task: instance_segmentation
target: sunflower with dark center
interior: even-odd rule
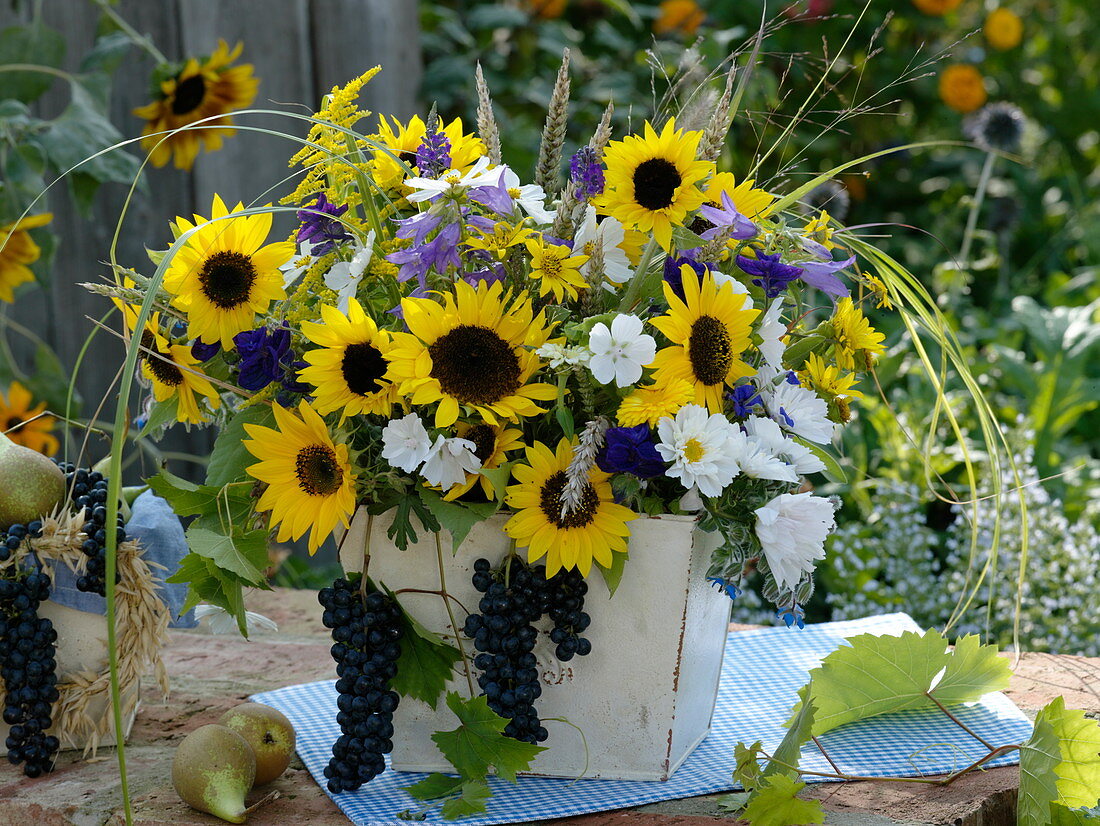
[[[142,374],[150,383],[155,401],[162,403],[175,399],[177,404],[176,413],[177,421],[188,424],[201,424],[208,421],[208,417],[200,405],[200,397],[205,398],[210,409],[219,409],[221,402],[220,395],[207,376],[203,373],[200,363],[193,355],[189,346],[171,343],[160,331],[160,313],[152,313],[141,336],[142,359],[141,368]],[[138,309],[131,307],[123,313],[128,327],[132,333]]]
[[[395,156],[416,172],[416,155],[426,133],[426,123],[418,116],[414,116],[404,125],[395,117],[388,118],[383,114],[379,120],[379,132],[371,137],[381,148],[373,150],[373,181],[386,190],[399,190],[404,179],[409,174]],[[456,118],[442,128],[442,132],[450,143],[451,168],[465,173],[478,158],[486,154],[484,143],[474,135],[465,133],[461,119]]]
[[[746,296],[734,291],[732,284],[727,283],[718,288],[708,271],[701,279],[686,265],[682,268],[684,300],[679,298],[668,283],[664,283],[664,293],[669,305],[668,313],[649,321],[670,340],[671,345],[658,351],[654,363],[654,382],[659,386],[678,380],[686,380],[694,387],[696,403],[707,408],[712,414],[723,412],[726,387],[732,387],[738,379],[754,374],[754,370],[741,359],[741,354],[750,346],[752,323],[760,310],[745,308]]]
[[[547,341],[551,331],[542,312],[535,316],[529,297],[504,292],[501,284],[480,282],[476,289],[465,282],[458,282],[453,293],[444,294],[442,304],[431,298],[405,298],[401,306],[409,333],[394,333],[388,377],[413,405],[436,404],[435,427],[449,427],[456,422],[462,410],[492,425],[545,412],[535,402],[556,399],[556,387],[530,380],[541,364],[534,351]]]
[[[12,442],[50,456],[54,455],[59,449],[59,441],[52,433],[56,423],[55,417],[48,415],[43,415],[47,407],[45,400],[33,406],[33,397],[30,391],[17,381],[13,381],[8,388],[6,394],[0,395],[0,431]]]
[[[523,446],[523,434],[521,430],[481,422],[477,423],[458,423],[456,436],[471,441],[475,446],[474,453],[480,461],[482,470],[490,470],[500,467],[507,459],[507,453]],[[454,500],[465,495],[480,484],[480,491],[487,501],[494,501],[497,496],[496,488],[490,478],[480,473],[468,474],[464,483],[456,485],[446,492],[444,500]]]
[[[253,76],[251,64],[231,65],[240,55],[243,47],[239,42],[231,52],[225,40],[220,40],[217,48],[209,57],[201,60],[192,57],[172,76],[161,81],[159,99],[133,110],[133,114],[145,120],[141,144],[155,167],[164,167],[172,157],[177,169],[190,170],[198,153],[203,150],[210,152],[219,150],[224,138],[234,135],[233,120],[229,113],[250,106],[257,95],[259,79]],[[210,118],[195,129],[185,129],[188,125]]]
[[[253,328],[256,315],[265,313],[273,300],[286,298],[283,275],[278,268],[293,257],[295,250],[293,242],[265,243],[271,227],[272,217],[269,211],[233,218],[220,196],[215,195],[209,222],[196,215],[194,223],[178,216],[173,227],[176,238],[197,227],[174,257],[164,277],[163,286],[172,296],[172,304],[187,314],[189,336],[207,344],[220,343],[223,349],[232,349],[234,335]],[[232,212],[244,209],[239,202]]]
[[[608,474],[596,468],[591,469],[578,508],[562,516],[561,495],[567,479],[566,472],[572,459],[574,442],[563,438],[554,451],[539,441],[526,449],[527,464],[517,464],[512,471],[518,484],[507,487],[506,502],[515,512],[503,529],[521,547],[527,547],[530,563],[545,557],[548,577],[560,570],[576,568],[587,577],[594,561],[605,569],[612,567],[614,553],[626,553],[630,531],[626,523],[638,516],[630,509],[614,502]]]
[[[347,528],[355,506],[355,480],[350,463],[348,446],[334,442],[322,417],[303,399],[298,406],[298,415],[278,405],[272,405],[277,428],[251,424],[243,425],[250,438],[242,442],[247,450],[260,461],[246,469],[248,474],[267,485],[257,504],[258,511],[271,511],[271,525],[278,525],[277,541],[297,540],[309,531],[308,549],[312,555],[339,524]]]
[[[339,410],[342,422],[349,416],[364,414],[388,415],[396,398],[396,388],[385,376],[389,367],[390,336],[387,332],[378,328],[374,320],[368,316],[355,298],[350,298],[347,316],[333,306],[321,305],[322,322],[302,322],[301,329],[304,335],[321,348],[306,352],[303,357],[309,366],[299,371],[299,379],[316,387],[314,407],[321,415]]]
[[[695,159],[701,132],[676,130],[674,119],[670,119],[659,136],[647,121],[644,128],[644,137],[628,136],[623,141],[611,142],[603,154],[606,167],[604,192],[593,201],[600,211],[618,219],[625,227],[651,233],[663,249],[670,250],[673,227],[683,224],[687,215],[703,203],[707,197],[698,185],[714,171],[714,163]]]
[[[37,261],[41,255],[41,250],[28,231],[42,227],[49,223],[53,217],[51,213],[43,213],[36,215],[30,215],[11,223],[0,225],[0,301],[9,302],[15,301],[14,290],[21,284],[35,281],[34,274],[28,265]]]

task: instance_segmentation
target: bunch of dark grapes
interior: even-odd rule
[[[52,770],[59,745],[58,738],[46,733],[52,724],[52,709],[59,696],[57,689],[55,647],[57,636],[50,619],[38,617],[39,605],[49,597],[51,586],[50,577],[41,571],[27,571],[13,565],[8,568],[5,578],[0,579],[0,678],[4,683],[5,701],[1,719],[11,727],[5,743],[10,763],[22,766],[25,775],[34,778]],[[3,540],[0,559],[8,559],[26,536],[38,536],[42,523],[35,521],[26,526],[12,524]]]
[[[476,589],[484,595],[479,602],[479,613],[467,616],[464,631],[479,652],[473,663],[481,672],[478,682],[490,708],[509,721],[503,732],[508,736],[529,743],[543,742],[548,735],[533,705],[541,694],[536,660],[533,649],[539,633],[533,624],[541,618],[549,604],[544,566],[530,568],[517,557],[511,556],[500,570],[493,572],[487,559],[476,559],[472,581]]]
[[[548,588],[550,600],[548,613],[555,626],[550,633],[551,641],[556,644],[555,655],[562,663],[571,660],[574,655],[584,656],[591,652],[591,641],[579,635],[590,626],[591,617],[583,611],[584,599],[588,587],[582,575],[576,568],[560,571],[548,581]]]
[[[388,687],[398,670],[396,664],[401,652],[400,641],[402,635],[401,612],[394,600],[382,592],[376,591],[361,595],[359,577],[347,580],[341,578],[319,592],[319,601],[324,608],[322,623],[332,630],[333,645],[330,652],[337,664],[338,720],[342,733],[332,748],[333,756],[324,772],[329,790],[335,793],[353,791],[383,772],[385,768],[384,755],[392,751],[393,713],[398,706],[399,695]]]
[[[70,463],[64,463],[59,466],[65,474],[66,488],[69,492],[75,512],[85,520],[82,530],[86,536],[81,548],[87,559],[85,573],[77,578],[76,587],[81,591],[105,595],[106,547],[106,531],[108,484],[100,472],[82,468],[77,468]],[[124,521],[120,513],[117,520],[118,528],[117,543],[125,541]],[[116,571],[116,584],[119,575]]]

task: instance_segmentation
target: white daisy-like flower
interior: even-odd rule
[[[681,408],[674,418],[666,417],[658,421],[658,435],[660,442],[655,446],[664,460],[671,463],[665,475],[679,479],[686,489],[698,487],[700,493],[707,496],[718,496],[740,471],[731,442],[740,431],[721,414],[709,415],[705,407],[689,404]]]
[[[350,298],[355,297],[360,283],[372,257],[375,237],[375,233],[372,229],[368,234],[365,246],[357,245],[354,253],[350,261],[341,261],[334,264],[325,275],[323,280],[326,286],[338,294],[338,309],[346,315],[348,311]]]
[[[748,433],[767,448],[770,453],[792,466],[797,473],[802,475],[826,470],[824,462],[806,446],[785,435],[779,424],[769,418],[754,416],[746,420],[742,425]]]
[[[814,561],[825,558],[824,541],[835,526],[833,504],[828,500],[808,492],[799,494],[781,493],[756,511],[756,533],[761,543],[768,565],[780,590],[794,590],[804,574],[814,571]]]
[[[735,428],[729,443],[729,449],[741,472],[752,478],[763,479],[796,483],[798,479],[795,469],[781,458],[773,454],[765,443]]]
[[[553,343],[548,342],[535,350],[536,355],[546,361],[551,369],[559,370],[563,368],[571,368],[575,366],[587,366],[592,355],[588,348],[581,345],[572,346]]]
[[[475,455],[476,445],[467,439],[453,437],[449,438],[439,435],[429,451],[420,472],[425,480],[445,491],[465,481],[467,473],[476,473],[481,467],[481,460]]]
[[[781,340],[787,333],[787,328],[781,318],[783,307],[783,296],[779,295],[772,303],[765,312],[757,329],[762,341],[758,348],[766,364],[777,371],[782,370],[782,357],[786,347]]]
[[[789,381],[788,374],[777,371],[764,364],[758,374],[758,385],[761,389],[761,395],[768,413],[783,429],[819,444],[826,444],[832,441],[836,425],[828,419],[828,404],[813,392]]]
[[[496,175],[503,171],[503,179],[502,184],[512,199],[528,215],[537,222],[543,224],[549,224],[553,222],[555,215],[554,210],[547,210],[545,205],[546,194],[541,186],[534,184],[521,185],[519,176],[507,165],[502,165],[493,170]]]
[[[444,173],[438,178],[415,177],[406,179],[404,183],[415,191],[407,195],[407,200],[414,203],[432,199],[455,188],[469,188],[486,185],[495,185],[499,179],[499,171],[495,169],[489,170],[490,162],[488,156],[481,156],[465,174],[457,170],[450,170]]]
[[[194,608],[195,619],[199,622],[199,631],[215,635],[241,635],[236,617],[221,607],[205,603],[201,603]],[[261,614],[250,611],[245,611],[245,624],[250,638],[255,634],[265,632],[278,633],[278,625],[271,619]]]
[[[383,445],[382,456],[390,465],[410,473],[416,470],[426,458],[432,447],[431,439],[419,416],[415,413],[410,413],[400,419],[394,419],[387,423],[382,432]]]
[[[747,287],[740,279],[716,269],[707,269],[712,278],[716,286],[720,289],[727,284],[731,284],[732,291],[736,294],[744,296],[743,310],[754,309],[754,302]]]
[[[631,279],[633,273],[627,253],[619,247],[625,237],[625,231],[621,222],[607,215],[602,222],[597,223],[595,208],[590,205],[585,208],[584,218],[574,238],[572,250],[574,255],[589,255],[589,260],[580,266],[580,270],[586,277],[590,276],[591,258],[596,247],[603,250],[603,273],[607,281],[617,284],[622,284]],[[610,285],[604,284],[605,289],[611,289]]]
[[[298,255],[292,258],[278,268],[284,275],[284,289],[288,289],[292,285],[312,266],[314,259],[312,252],[318,245],[308,241],[304,241],[299,244]]]
[[[643,332],[643,321],[634,315],[618,314],[612,321],[610,329],[602,322],[595,324],[590,332],[588,348],[592,354],[588,366],[594,377],[600,384],[609,384],[612,380],[619,388],[635,384],[642,377],[643,367],[652,362],[656,354],[656,343],[653,337]]]

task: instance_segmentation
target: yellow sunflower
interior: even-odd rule
[[[755,188],[755,179],[748,179],[738,182],[735,176],[728,172],[717,173],[708,181],[705,192],[706,202],[722,208],[722,193],[728,194],[738,211],[750,219],[766,216],[769,206],[777,197],[762,189]]]
[[[516,512],[504,526],[504,531],[522,547],[527,547],[530,563],[545,557],[547,577],[560,570],[576,568],[585,576],[589,574],[593,560],[606,569],[613,564],[613,552],[626,553],[630,531],[626,523],[638,516],[633,511],[614,502],[609,475],[595,468],[591,470],[578,508],[562,518],[560,496],[566,482],[566,472],[573,454],[572,442],[563,438],[554,452],[539,441],[526,449],[527,463],[513,467],[513,475],[518,484],[507,487],[506,503]]]
[[[199,151],[213,152],[220,149],[224,138],[234,135],[233,120],[228,113],[251,105],[257,93],[259,79],[253,76],[251,64],[231,65],[239,56],[243,47],[239,42],[231,52],[225,40],[220,40],[217,49],[205,60],[189,59],[175,76],[160,82],[160,99],[133,110],[133,114],[146,121],[141,144],[155,167],[164,167],[173,156],[176,169],[190,170]],[[220,116],[193,129],[185,129],[190,123]]]
[[[160,332],[159,313],[152,313],[141,336],[142,358],[142,373],[151,385],[154,398],[157,402],[165,402],[173,398],[177,400],[177,421],[187,424],[202,424],[209,419],[199,407],[199,396],[206,398],[211,409],[220,408],[220,397],[218,391],[199,367],[200,362],[194,357],[189,346],[173,344]],[[136,320],[136,308],[131,307],[124,311],[127,325],[132,333]]]
[[[1001,7],[995,9],[987,16],[983,28],[984,35],[991,47],[1002,51],[1014,48],[1021,42],[1023,34],[1023,22],[1017,14],[1008,8]]]
[[[714,163],[695,159],[701,132],[677,130],[671,117],[659,136],[647,121],[644,128],[644,137],[628,136],[624,140],[611,142],[603,154],[606,163],[605,190],[594,202],[598,209],[615,217],[626,227],[651,233],[665,251],[671,248],[672,227],[682,224],[687,214],[696,209],[705,201],[707,195],[696,185],[713,172]]]
[[[956,111],[965,114],[980,108],[987,101],[987,95],[982,74],[977,68],[969,64],[953,64],[944,68],[939,77],[938,86],[939,94],[944,103]]]
[[[518,429],[480,423],[458,423],[457,436],[471,441],[475,446],[474,453],[481,461],[481,469],[494,469],[500,467],[506,460],[506,453],[523,446],[523,433]],[[481,490],[487,501],[495,501],[497,493],[489,478],[479,473],[467,474],[466,482],[452,487],[443,498],[447,500],[454,500],[466,494],[480,483]]]
[[[760,310],[744,308],[746,295],[735,292],[730,282],[718,288],[709,272],[700,279],[686,264],[682,268],[682,280],[685,298],[682,302],[666,281],[663,289],[670,310],[664,315],[651,319],[651,323],[671,341],[672,345],[659,351],[654,361],[655,380],[659,385],[675,379],[684,379],[694,384],[695,403],[706,407],[712,414],[722,412],[726,385],[732,387],[738,379],[751,375],[755,370],[738,357],[749,347],[753,321]]]
[[[298,406],[300,417],[292,411],[273,404],[277,428],[249,424],[243,425],[251,438],[242,442],[247,450],[260,461],[246,469],[248,473],[268,486],[259,499],[257,510],[271,512],[271,524],[279,526],[277,541],[297,540],[309,530],[308,551],[313,554],[339,523],[346,529],[355,507],[355,481],[346,444],[335,444],[324,421],[303,399]]]
[[[850,370],[856,369],[857,363],[860,369],[866,369],[873,361],[874,355],[884,352],[884,334],[875,330],[859,308],[850,297],[845,297],[838,302],[831,324],[833,329],[834,351],[836,363],[839,368]]]
[[[645,423],[654,428],[661,418],[672,417],[685,405],[694,401],[696,396],[694,386],[690,381],[679,378],[671,378],[664,382],[637,388],[622,400],[616,415],[620,425],[630,427]]]
[[[32,407],[32,394],[18,381],[13,381],[9,386],[6,396],[0,395],[0,432],[13,442],[48,456],[54,455],[59,450],[59,442],[52,434],[56,419],[51,415],[42,415],[48,405],[43,401]]]
[[[580,290],[586,289],[588,285],[580,270],[590,257],[586,255],[573,255],[570,246],[550,243],[540,239],[530,239],[525,243],[531,256],[531,278],[538,280],[540,297],[552,292],[556,301],[560,303],[566,294],[571,299],[577,299]]]
[[[34,281],[34,274],[27,265],[40,259],[41,251],[27,231],[48,224],[53,218],[50,212],[25,217],[15,222],[0,226],[0,300],[10,303],[14,301],[14,289],[24,283]]]
[[[334,307],[326,305],[321,306],[322,323],[304,321],[301,325],[302,332],[309,340],[322,348],[306,352],[303,358],[310,366],[299,371],[300,378],[316,387],[315,408],[321,415],[340,410],[342,423],[348,416],[367,413],[388,415],[395,400],[396,388],[384,377],[390,365],[386,355],[390,345],[389,333],[379,329],[373,319],[368,316],[355,298],[350,298],[347,317]]]
[[[389,151],[375,150],[373,154],[374,168],[374,181],[387,190],[397,190],[406,176],[405,170],[389,153],[396,156],[411,168],[416,169],[416,152],[423,140],[426,130],[426,123],[418,116],[413,116],[405,126],[397,118],[392,118],[392,123],[382,114],[379,121],[379,132],[371,137]],[[486,148],[481,139],[465,132],[461,119],[456,118],[442,128],[450,143],[451,168],[464,172],[480,157],[486,154]]]
[[[465,282],[458,282],[455,293],[445,295],[443,305],[429,298],[405,298],[401,303],[409,333],[395,333],[387,376],[414,405],[438,404],[435,415],[435,427],[450,427],[459,417],[460,407],[492,424],[545,412],[533,402],[554,399],[558,393],[554,385],[528,382],[541,364],[533,351],[545,343],[551,332],[541,311],[536,317],[528,297],[504,294],[500,282],[489,285],[482,281],[476,290]]]
[[[677,32],[686,35],[693,35],[706,17],[706,13],[695,0],[663,0],[658,7],[659,17],[653,22],[653,31],[657,34],[667,34]]]
[[[173,296],[172,303],[188,314],[188,335],[210,345],[218,341],[225,350],[233,348],[233,336],[242,331],[252,329],[256,314],[265,314],[272,300],[286,298],[280,267],[296,254],[293,242],[277,242],[264,245],[272,223],[272,215],[266,212],[242,217],[226,218],[230,213],[221,198],[215,194],[209,222],[195,214],[195,224],[178,216],[174,225],[177,237],[195,226],[199,227],[174,257],[164,277],[163,286]],[[239,202],[233,211],[244,209]]]

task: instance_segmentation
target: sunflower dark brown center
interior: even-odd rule
[[[176,387],[183,384],[184,378],[182,371],[174,362],[161,355],[151,355],[146,358],[146,363],[156,380],[165,385],[172,387]]]
[[[299,449],[296,459],[296,475],[300,489],[311,496],[329,496],[335,493],[341,488],[343,481],[343,473],[332,448],[322,444],[312,444]]]
[[[371,344],[366,342],[347,345],[341,364],[341,371],[349,390],[356,395],[365,396],[381,390],[383,386],[381,380],[388,368],[388,363],[380,351]]]
[[[565,471],[556,471],[543,484],[540,497],[540,507],[547,520],[560,529],[585,527],[594,521],[600,502],[596,490],[590,483],[586,483],[579,506],[563,518],[561,514],[562,508],[561,495],[567,480]]]
[[[521,365],[513,348],[493,330],[475,325],[460,325],[433,342],[428,348],[433,364],[430,376],[439,381],[443,392],[466,404],[486,405],[495,403],[512,394],[520,387]]]
[[[246,302],[250,296],[252,287],[257,277],[256,269],[250,257],[239,252],[231,251],[219,251],[209,256],[205,261],[199,274],[199,279],[202,292],[211,303],[223,310],[234,308]]]
[[[702,316],[693,323],[688,346],[688,355],[695,377],[706,386],[722,383],[728,375],[734,356],[732,344],[729,334],[724,325],[717,319],[711,316]]]
[[[24,423],[23,419],[17,416],[12,416],[7,421],[5,425],[5,432],[10,432],[22,427]]]
[[[682,177],[674,164],[664,158],[654,158],[645,161],[638,165],[633,176],[635,201],[646,209],[657,210],[670,206],[674,200],[675,192],[682,182]]]
[[[205,81],[202,75],[198,74],[185,79],[178,84],[175,93],[171,106],[174,115],[184,115],[192,112],[200,105],[204,98],[206,89]]]
[[[484,466],[494,452],[496,445],[496,434],[491,426],[484,424],[479,424],[468,429],[461,437],[470,441],[475,445],[474,453]]]

